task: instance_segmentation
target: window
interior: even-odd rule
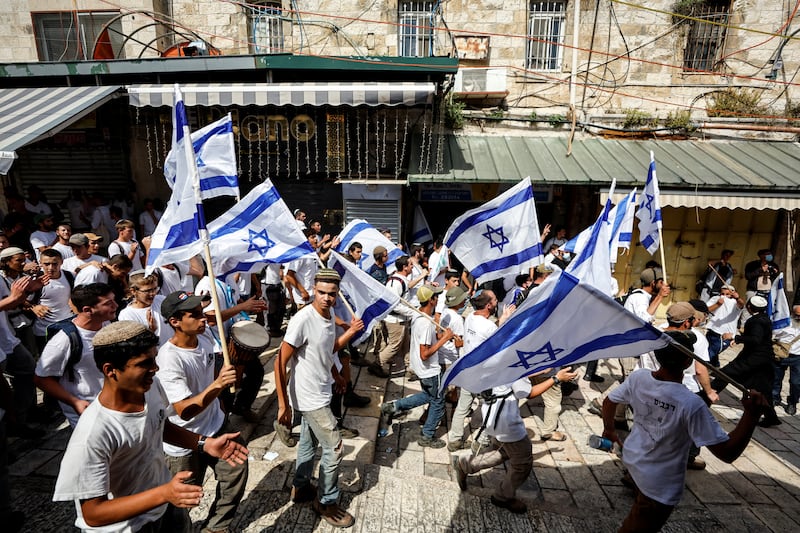
[[[251,28],[253,40],[253,51],[258,54],[279,53],[285,52],[284,36],[282,18],[282,7],[280,2],[268,2],[262,6],[252,6],[251,16]]]
[[[562,63],[566,1],[535,1],[531,0],[529,11],[529,34],[526,68],[533,70],[546,70],[553,71],[560,70]]]
[[[730,0],[708,0],[702,5],[697,7],[693,16],[708,22],[702,22],[695,20],[690,20],[686,48],[684,54],[684,70],[691,71],[713,71],[718,69],[717,62],[723,48],[729,16]]]
[[[434,29],[433,19],[435,2],[431,1],[411,1],[399,0],[399,56],[406,57],[424,57],[433,55]]]
[[[93,59],[94,44],[106,25],[120,13],[114,12],[73,12],[39,13],[31,13],[38,55],[41,61],[69,61]],[[122,28],[120,20],[116,20],[106,31],[100,41],[100,46],[106,54],[101,57],[123,58],[122,49]]]

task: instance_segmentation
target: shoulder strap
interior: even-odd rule
[[[81,359],[83,350],[83,341],[78,331],[77,327],[72,321],[74,317],[71,317],[49,325],[46,329],[46,342],[49,342],[59,331],[63,331],[67,335],[70,346],[69,354],[65,368],[69,381],[75,382],[74,367]]]
[[[390,276],[387,282],[387,285],[390,280],[395,280],[400,282],[403,294],[405,293],[407,289],[405,281],[401,278],[397,276],[393,275],[391,276]]]

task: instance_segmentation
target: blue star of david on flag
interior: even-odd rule
[[[206,163],[205,163],[200,155],[199,154],[196,158],[197,166],[199,168],[205,167],[206,165]]]
[[[563,349],[559,348],[554,349],[551,343],[547,342],[543,347],[536,351],[528,352],[516,350],[519,361],[509,366],[509,368],[515,368],[522,367],[526,369],[529,369],[535,366],[548,361],[555,361],[557,355],[564,351]]]
[[[255,251],[265,255],[268,249],[275,245],[275,242],[269,239],[266,229],[264,229],[259,232],[253,231],[252,229],[248,229],[249,235],[247,240],[248,244],[248,252]]]
[[[490,244],[490,248],[498,248],[502,254],[504,245],[508,244],[511,241],[504,234],[503,227],[501,226],[498,228],[493,228],[488,224],[486,225],[487,231],[481,235],[485,237],[489,240]],[[500,239],[497,241],[492,237],[496,234]]]
[[[653,203],[655,199],[655,196],[650,194],[645,194],[646,200],[644,206],[650,215],[651,220],[653,221],[655,220],[654,213],[654,208]]]

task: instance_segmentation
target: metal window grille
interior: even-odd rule
[[[695,20],[690,20],[686,47],[684,53],[684,70],[691,71],[713,71],[718,69],[717,61],[723,49],[727,26],[730,14],[729,10],[730,6],[730,1],[720,1],[716,2],[710,2],[700,8],[694,16],[709,22],[702,22]]]
[[[401,0],[398,7],[399,11],[399,56],[406,57],[424,57],[433,56],[434,28],[433,20],[434,14],[434,1],[405,1]]]
[[[38,56],[41,61],[70,61],[91,59],[95,41],[105,25],[119,13],[112,12],[57,12],[55,13],[33,13],[32,17]],[[110,28],[108,36],[110,40],[115,57],[122,58],[122,32],[121,23],[118,19]]]
[[[531,1],[529,7],[529,33],[526,68],[533,70],[544,70],[553,71],[560,70],[563,58],[563,48],[566,1]]]
[[[275,53],[281,53],[285,51],[285,47],[282,18],[282,8],[280,3],[276,2],[262,6],[254,7],[250,14],[251,29],[253,38],[253,51],[258,54]]]

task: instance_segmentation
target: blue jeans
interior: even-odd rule
[[[413,395],[399,399],[394,404],[395,408],[400,411],[409,410],[420,405],[429,404],[428,416],[421,433],[426,437],[433,438],[437,425],[444,415],[445,409],[445,400],[444,393],[439,392],[441,375],[442,374],[431,377],[420,379],[422,391]]]
[[[311,411],[300,412],[302,419],[295,474],[293,482],[294,487],[301,488],[310,484],[312,475],[316,448],[318,444],[322,447],[322,454],[320,460],[318,477],[319,485],[318,490],[320,503],[325,504],[337,503],[339,498],[338,477],[343,454],[343,449],[341,437],[336,420],[329,406]]]
[[[781,361],[774,364],[775,368],[775,379],[772,393],[775,405],[779,404],[781,400],[781,394],[782,384],[786,369],[789,368],[789,393],[787,400],[787,405],[796,405],[800,399],[800,355],[790,355]]]
[[[720,367],[719,354],[730,346],[731,340],[724,340],[721,335],[713,331],[709,330],[705,334],[709,343],[708,350],[711,364],[716,367]]]

